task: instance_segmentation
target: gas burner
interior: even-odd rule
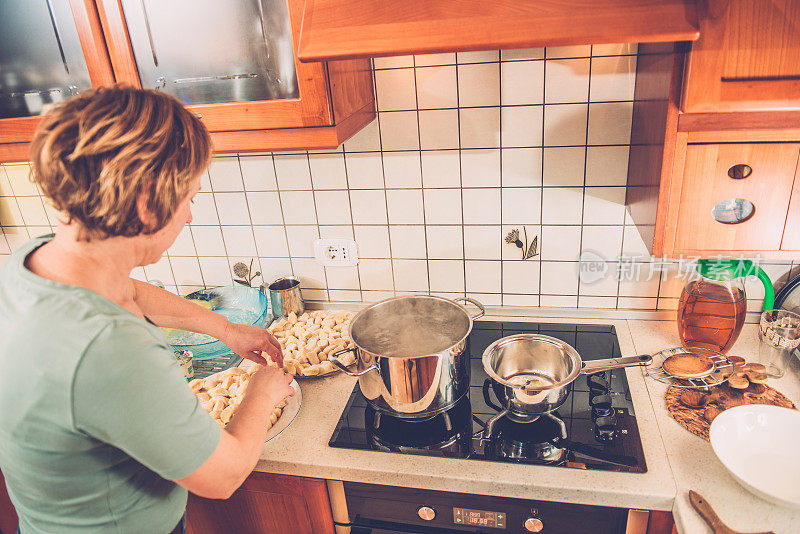
[[[465,458],[469,456],[472,436],[471,411],[469,400],[466,396],[449,410],[424,420],[411,420],[391,416],[367,406],[365,410],[365,428],[368,442],[373,449],[414,454],[439,454],[439,455]]]
[[[549,464],[562,464],[566,459],[566,449],[560,447],[559,443],[567,438],[567,430],[564,422],[557,413],[547,413],[539,416],[527,422],[518,422],[508,415],[497,414],[504,419],[495,422],[496,428],[494,437],[485,435],[484,439],[491,442],[489,446],[492,450],[493,455],[499,458],[525,462],[531,462]]]

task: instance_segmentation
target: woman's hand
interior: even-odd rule
[[[290,385],[294,378],[291,374],[286,373],[282,370],[277,368],[266,366],[262,366],[259,370],[254,373],[249,382],[245,396],[258,395],[265,399],[271,407],[288,397],[294,395],[294,390]]]
[[[226,325],[224,335],[218,338],[237,354],[245,358],[266,366],[268,361],[261,355],[262,351],[268,354],[270,358],[282,368],[283,360],[280,344],[266,329],[253,325],[244,325],[228,322]]]

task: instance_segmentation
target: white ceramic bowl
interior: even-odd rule
[[[731,408],[724,411],[714,419],[710,427],[710,440],[713,450],[722,463],[743,486],[758,496],[777,504],[800,509],[800,461],[797,452],[800,442],[800,412],[782,407],[759,405],[746,405]]]

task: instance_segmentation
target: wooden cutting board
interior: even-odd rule
[[[688,407],[680,401],[681,397],[686,389],[670,386],[666,393],[665,399],[668,412],[680,425],[690,432],[708,441],[710,424],[705,418],[705,407],[697,408]],[[719,393],[722,397],[722,403],[727,402],[734,405],[753,404],[771,405],[795,409],[798,409],[788,398],[773,388],[765,385],[765,391],[761,395],[755,396],[744,395],[749,390],[739,390],[732,388],[726,384],[711,388],[710,394]]]

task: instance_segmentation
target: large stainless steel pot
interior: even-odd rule
[[[483,367],[489,377],[505,387],[505,398],[500,400],[506,405],[509,417],[521,420],[528,416],[535,416],[555,410],[563,404],[569,393],[572,382],[581,374],[590,374],[618,368],[647,365],[653,361],[650,355],[596,360],[583,362],[577,351],[566,342],[549,336],[537,334],[519,334],[499,339],[486,348],[482,357]]]
[[[465,354],[466,339],[472,328],[473,320],[483,316],[485,311],[482,305],[473,299],[461,298],[454,301],[440,297],[420,295],[395,297],[374,304],[360,311],[350,323],[349,334],[356,347],[329,355],[329,360],[350,376],[357,376],[362,393],[373,408],[397,417],[413,419],[425,419],[447,410],[469,391],[470,377],[469,355]],[[349,350],[357,355],[357,371],[353,372],[345,368],[336,358]],[[472,317],[458,301],[470,302],[480,309],[480,313]]]

